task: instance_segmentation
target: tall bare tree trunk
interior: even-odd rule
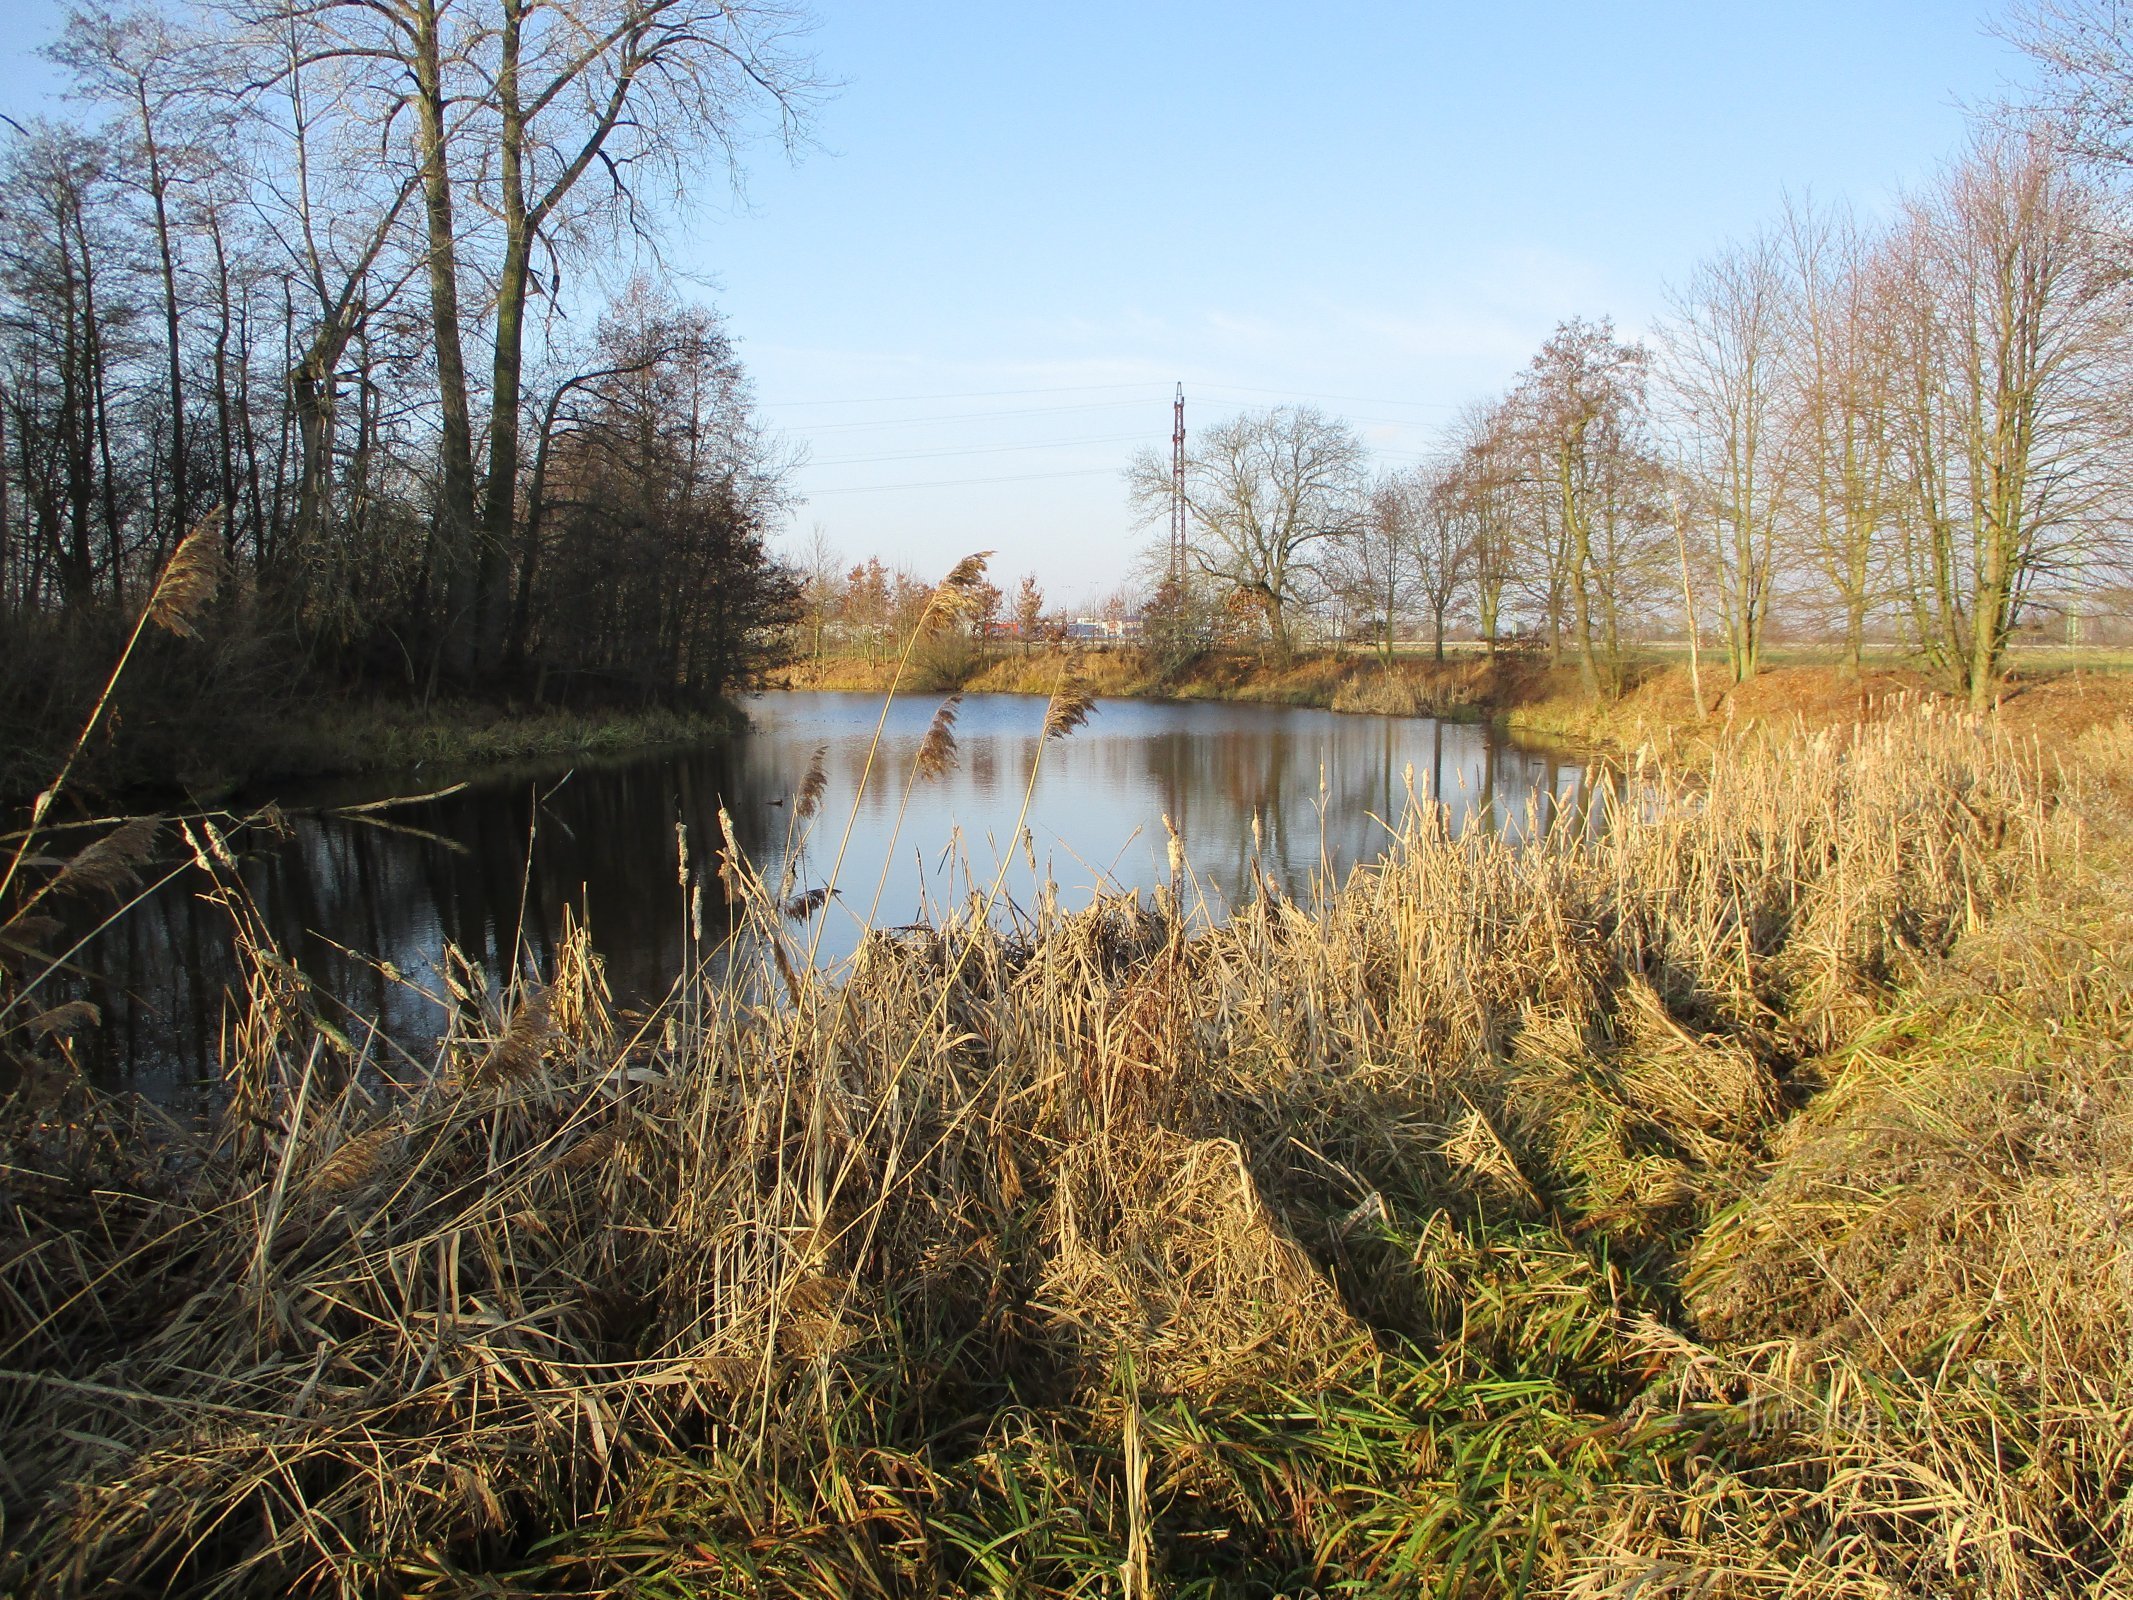
[[[458,264],[441,51],[436,0],[412,0],[413,44],[410,63],[415,77],[422,189],[427,230],[426,264],[440,408],[440,482],[435,518],[438,564],[443,570],[444,613],[438,620],[443,636],[437,643],[438,656],[463,674],[472,670],[478,658],[473,626],[476,603],[476,489],[466,371],[462,347]]]

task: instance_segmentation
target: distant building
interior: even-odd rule
[[[1065,624],[1067,639],[1080,642],[1121,643],[1138,640],[1142,634],[1142,619],[1136,614],[1122,618],[1079,617]]]

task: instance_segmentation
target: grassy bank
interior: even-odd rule
[[[208,728],[190,721],[128,722],[122,741],[97,740],[87,747],[75,773],[75,788],[151,802],[174,795],[208,803],[248,787],[318,777],[547,759],[562,760],[700,743],[729,734],[741,719],[731,708],[576,711],[451,700],[424,707],[395,700],[336,698],[299,701],[258,717],[226,718]],[[0,766],[0,801],[21,801],[49,780],[65,747],[32,743]]]
[[[1048,695],[1065,667],[1104,696],[1303,706],[1337,711],[1489,721],[1527,737],[1632,755],[1640,749],[1701,762],[1740,737],[1849,726],[1934,694],[1930,677],[1911,666],[1876,666],[1856,676],[1815,660],[1781,662],[1741,685],[1728,684],[1719,663],[1705,663],[1700,708],[1690,669],[1676,656],[1632,660],[1619,693],[1595,695],[1583,687],[1573,666],[1551,667],[1539,656],[1456,653],[1443,662],[1401,654],[1389,664],[1363,653],[1306,653],[1278,666],[1251,652],[1212,652],[1173,672],[1137,648],[1071,649],[961,657],[927,688]],[[2000,717],[2011,730],[2059,736],[2081,730],[2133,708],[2133,673],[2116,657],[2106,670],[2070,670],[2054,654],[2038,663],[2017,666],[2001,698]],[[883,693],[890,687],[896,664],[853,657],[796,663],[779,680],[782,686]]]
[[[739,720],[731,709],[679,710],[662,708],[588,712],[491,706],[477,703],[448,703],[428,708],[374,703],[319,709],[286,726],[265,757],[268,769],[251,777],[409,768],[418,764],[467,765],[526,759],[625,754],[636,750],[699,743],[731,733]]]
[[[1706,770],[1652,768],[1638,803],[1524,849],[1413,814],[1388,860],[1314,905],[1263,894],[1218,928],[1197,920],[1190,885],[1001,933],[980,918],[870,939],[844,982],[811,977],[775,889],[722,862],[753,918],[761,960],[726,981],[697,976],[650,1018],[613,1015],[580,935],[544,989],[491,992],[462,972],[466,1004],[438,1061],[392,1093],[324,1033],[203,838],[200,857],[257,957],[250,1018],[229,1045],[227,1116],[192,1133],[52,1072],[7,1104],[0,1237],[0,1588],[25,1593],[612,1595],[2109,1595],[2133,1590],[2133,1267],[2119,1214],[2132,1176],[2133,728],[2110,721],[2052,746],[1909,703],[1856,730],[1741,741]]]

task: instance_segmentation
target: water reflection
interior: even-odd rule
[[[1104,702],[1088,728],[1045,748],[1033,791],[1044,703],[1024,696],[971,696],[960,709],[960,766],[904,798],[908,771],[939,697],[920,697],[892,707],[856,808],[881,706],[873,696],[786,692],[751,701],[755,731],[724,746],[561,770],[491,770],[462,790],[357,821],[331,809],[423,784],[350,784],[290,796],[292,837],[247,856],[243,875],[276,939],[341,1007],[346,1031],[372,1025],[410,1049],[436,1037],[445,1013],[394,973],[441,993],[436,970],[447,942],[496,973],[518,958],[544,968],[570,914],[588,920],[618,1001],[643,1002],[671,984],[689,947],[688,901],[677,875],[677,824],[686,829],[710,939],[726,928],[729,911],[708,862],[725,807],[742,847],[773,884],[840,886],[817,927],[821,960],[847,955],[866,924],[926,920],[999,879],[1009,902],[1027,907],[1047,876],[1070,908],[1103,887],[1148,888],[1168,877],[1162,816],[1175,821],[1215,909],[1249,885],[1256,830],[1265,873],[1293,894],[1381,852],[1414,789],[1448,802],[1456,824],[1519,831],[1577,796],[1580,768],[1468,725],[1249,706]],[[224,912],[201,896],[202,881],[188,868],[86,952],[106,1026],[76,1040],[85,1064],[103,1078],[177,1100],[214,1060],[236,971]],[[789,801],[818,747],[830,781],[819,817],[803,824]],[[1028,790],[1027,840],[1013,832]]]

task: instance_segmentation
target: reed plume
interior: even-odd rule
[[[23,912],[13,915],[0,925],[0,970],[5,970],[10,965],[38,955],[47,941],[62,930],[62,924],[55,918],[43,914]]]
[[[48,1038],[64,1038],[83,1026],[95,1026],[101,1019],[101,1012],[93,1002],[78,999],[65,1002],[32,1016],[25,1026],[30,1033]]]
[[[1073,678],[1063,678],[1049,700],[1043,727],[1043,739],[1063,738],[1086,724],[1095,711],[1095,695],[1085,683]]]
[[[539,1067],[549,1041],[554,1036],[549,990],[531,987],[523,998],[487,1055],[468,1081],[475,1086],[491,1086],[517,1081],[531,1075]]]
[[[66,785],[91,736],[102,721],[142,635],[151,621],[175,633],[196,638],[192,620],[213,592],[220,575],[220,559],[211,536],[222,518],[222,507],[215,508],[182,540],[133,626],[96,700],[50,784],[36,794],[31,805],[27,828],[21,832],[4,871],[0,871],[0,901],[14,885],[40,827]]]
[[[967,556],[957,563],[931,595],[921,617],[919,633],[930,636],[975,613],[983,586],[987,564],[993,551],[987,550]]]
[[[557,1169],[566,1172],[580,1171],[598,1164],[613,1155],[623,1144],[622,1134],[617,1127],[611,1125],[599,1129],[578,1140],[556,1158],[554,1164]]]
[[[945,699],[937,710],[920,745],[915,761],[915,775],[921,781],[934,779],[944,775],[955,767],[959,758],[959,750],[954,733],[961,695],[953,694]]]
[[[794,921],[804,921],[820,910],[837,891],[831,887],[815,887],[792,896],[783,902],[781,910],[785,917]]]
[[[202,517],[180,542],[155,585],[145,611],[146,620],[171,633],[185,638],[198,638],[196,620],[218,588],[223,574],[223,559],[218,534],[226,511],[219,505]]]
[[[129,819],[82,850],[60,870],[48,888],[56,894],[119,893],[138,882],[137,868],[150,857],[161,828],[161,818],[151,816]]]
[[[313,1189],[327,1194],[354,1188],[365,1182],[381,1168],[389,1152],[408,1131],[406,1124],[394,1118],[344,1140],[313,1169],[310,1181]]]
[[[818,811],[827,786],[826,757],[828,748],[827,744],[816,747],[796,797],[793,814],[800,820],[811,819]]]

